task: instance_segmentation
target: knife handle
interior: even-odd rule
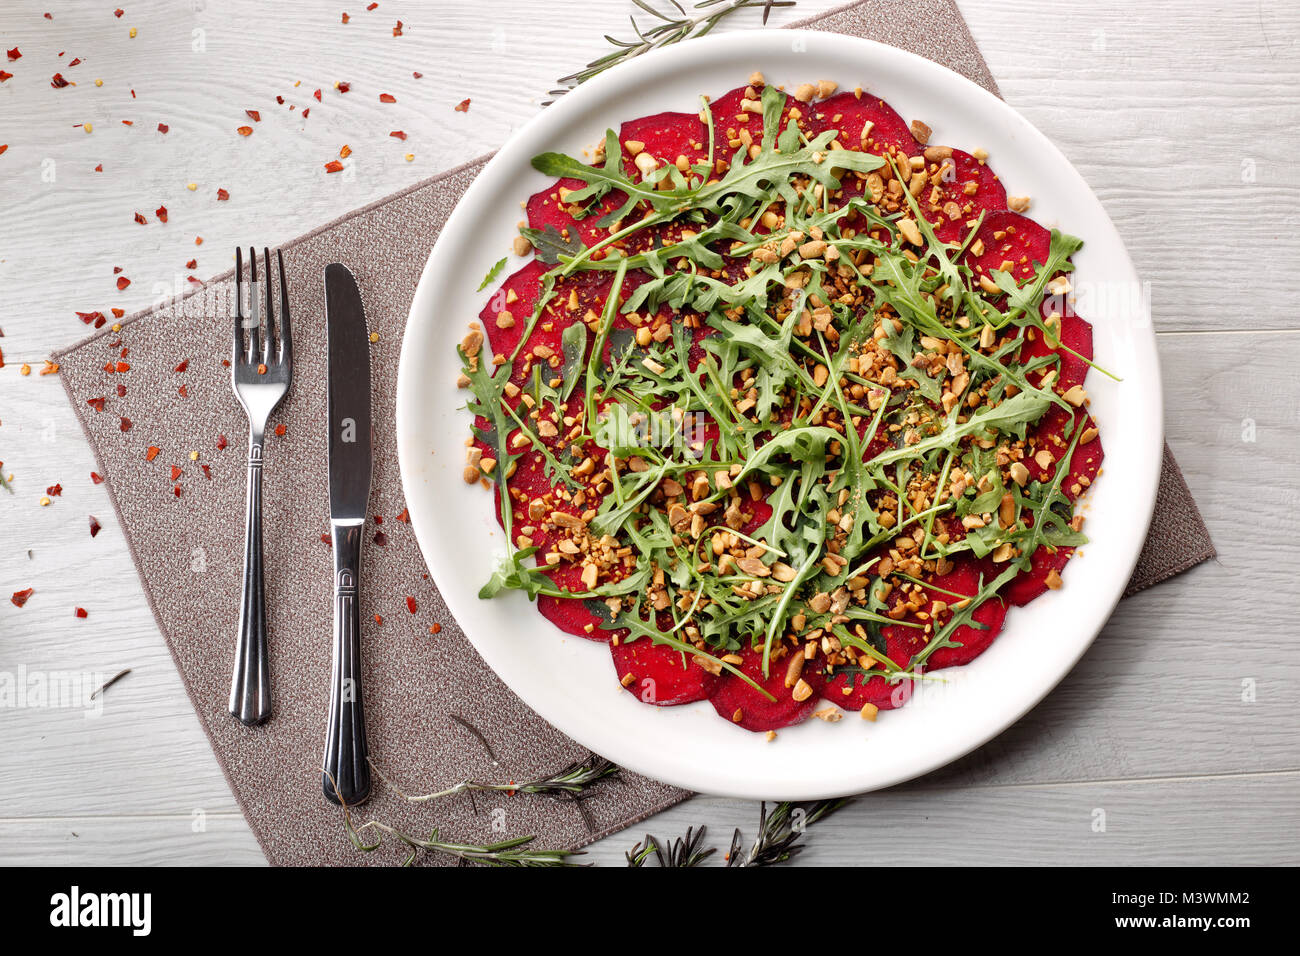
[[[371,782],[363,705],[360,635],[359,587],[361,547],[364,519],[354,521],[331,521],[334,557],[334,640],[329,717],[323,767],[323,792],[332,803],[362,804],[369,797]]]
[[[246,496],[247,500],[246,535],[239,628],[228,711],[243,724],[251,726],[263,723],[271,716],[271,705],[262,550],[262,434],[251,430],[250,437]]]

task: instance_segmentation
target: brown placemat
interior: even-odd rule
[[[390,777],[416,793],[441,788],[467,778],[516,781],[550,773],[587,754],[529,710],[475,654],[429,579],[404,512],[393,434],[395,379],[404,322],[429,249],[447,216],[486,160],[475,161],[349,214],[284,246],[295,326],[295,383],[268,436],[264,476],[266,578],[275,716],[264,728],[245,729],[226,713],[241,574],[247,425],[228,384],[230,272],[180,301],[141,313],[58,355],[64,383],[98,460],[154,614],[229,783],[269,861],[276,864],[393,863],[403,856],[398,846],[360,855],[345,837],[338,812],[321,799],[319,769],[327,701],[331,616],[326,465],[323,267],[332,260],[347,263],[360,283],[371,331],[376,455],[362,590],[369,735],[373,757]],[[418,834],[438,823],[444,837],[474,843],[533,833],[542,847],[576,847],[636,822],[688,796],[685,792],[630,773],[600,783],[585,800],[497,795],[458,796],[416,809],[376,782],[376,797],[357,815],[377,817]],[[996,93],[996,86],[952,0],[865,0],[798,25],[880,39],[943,63]],[[1212,544],[1177,467],[1166,451],[1157,516],[1129,591],[1145,587],[1213,555]],[[457,718],[470,722],[490,740],[495,759]],[[87,403],[103,396],[103,411]]]

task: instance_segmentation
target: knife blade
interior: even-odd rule
[[[369,347],[363,304],[355,278],[345,266],[332,262],[324,270],[328,350],[328,464],[331,526],[334,562],[334,645],[331,672],[330,705],[323,768],[322,788],[330,802],[352,805],[366,801],[371,787],[363,703],[359,600],[362,541],[372,473],[372,434]]]

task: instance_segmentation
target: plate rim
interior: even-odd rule
[[[947,67],[913,53],[869,39],[819,31],[763,29],[713,35],[652,52],[613,69],[580,86],[516,130],[475,179],[446,220],[423,268],[404,330],[396,393],[396,430],[400,473],[412,528],[431,576],[437,581],[438,554],[431,554],[431,535],[421,532],[429,520],[412,491],[418,466],[411,423],[421,409],[411,406],[421,372],[416,354],[421,322],[430,314],[431,278],[443,244],[452,240],[501,171],[516,168],[512,148],[533,136],[538,127],[559,126],[601,101],[607,86],[677,64],[686,67],[705,58],[711,49],[749,43],[754,63],[772,55],[775,46],[810,42],[851,46],[879,59],[901,59],[902,68],[945,73],[942,82],[957,83],[1000,114],[1029,139],[1036,156],[1041,149],[1089,195],[1111,235],[1089,238],[1122,253],[1124,270],[1135,284],[1139,278],[1128,251],[1099,199],[1060,149],[1005,101]],[[869,773],[843,773],[839,783],[786,782],[777,787],[732,779],[701,788],[701,780],[636,756],[606,754],[626,768],[673,785],[728,796],[756,799],[814,799],[883,788],[929,773],[973,751],[1009,728],[1035,707],[1070,673],[1095,641],[1112,614],[1137,563],[1154,511],[1163,451],[1163,399],[1155,332],[1145,299],[1134,316],[1135,347],[1143,352],[1139,366],[1150,371],[1151,379],[1145,418],[1154,418],[1148,459],[1135,465],[1147,478],[1142,504],[1133,517],[1142,530],[1128,556],[1120,582],[1107,597],[1090,636],[1063,658],[1055,676],[1019,699],[1010,716],[1004,715],[969,735],[959,747],[937,748],[904,770],[872,780]],[[581,744],[606,752],[605,738],[585,726],[554,716],[555,710],[508,678],[513,667],[491,642],[477,641],[463,622],[474,615],[458,613],[478,596],[443,592],[449,612],[457,619],[471,644],[502,681],[538,715]],[[602,123],[589,120],[593,138]],[[610,125],[633,117],[609,118]],[[651,714],[664,709],[645,707]]]

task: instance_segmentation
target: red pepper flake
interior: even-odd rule
[[[219,188],[217,191],[217,195],[216,197],[218,201],[227,201],[229,198],[229,192],[223,188]]]
[[[94,171],[99,172],[103,172],[103,167],[102,163],[97,165],[94,169]]]
[[[196,259],[192,259],[187,261],[185,265],[186,269],[193,269],[197,267],[197,263]]]
[[[46,492],[47,496],[56,497],[61,496],[62,490],[61,484],[55,483],[57,484],[47,487]]]
[[[124,270],[119,266],[115,266],[113,269],[113,274],[116,275],[120,274]]]
[[[217,439],[216,446],[217,450],[224,450],[228,444],[225,434],[219,434]]]
[[[205,463],[201,465],[203,471],[205,476],[209,480],[211,480],[211,470],[209,465]]]
[[[376,531],[374,538],[375,545],[383,547],[388,543],[387,535],[381,531]]]
[[[390,137],[396,138],[402,141],[406,141],[408,137],[404,131],[400,130],[390,132]]]
[[[415,614],[417,611],[417,603],[415,598],[408,595],[406,598],[406,602],[408,610],[411,614]]]
[[[103,316],[102,312],[86,312],[76,311],[76,315],[86,324],[90,324],[98,318],[104,317]]]
[[[246,115],[250,117],[254,122],[260,122],[260,112],[257,110],[250,110],[246,109],[245,111]]]
[[[116,281],[116,285],[119,291],[123,291],[131,284],[131,280],[130,280],[124,276],[119,276]]]
[[[116,363],[116,371],[119,373],[124,373],[130,370],[131,367],[128,362],[120,361]]]
[[[187,281],[193,284],[199,285],[203,284],[202,280],[193,275],[187,275]]]
[[[92,471],[90,474],[91,479],[93,484],[98,485],[103,483],[104,478],[96,472]]]
[[[322,533],[320,536],[320,541],[326,545],[332,548],[332,538],[331,534],[327,533]]]
[[[173,465],[171,468],[171,479],[174,483],[184,473],[180,467]]]
[[[174,485],[173,490],[174,496],[178,498],[182,496],[182,490],[179,485]]]
[[[471,102],[470,98],[466,98],[456,105],[454,109],[455,111],[464,113],[468,112]]]
[[[373,520],[376,525],[383,525],[383,517],[380,515],[374,515]]]
[[[253,131],[252,127],[244,125],[237,128],[236,132],[240,135],[246,137],[251,135]]]
[[[277,95],[275,98],[278,105],[283,105],[285,101],[284,100],[283,96]]]
[[[155,213],[160,222],[165,223],[168,221],[168,212],[165,206],[160,206]]]
[[[26,589],[14,592],[11,597],[11,601],[13,605],[20,608],[24,606],[30,597],[34,592],[34,588],[26,588]]]
[[[134,213],[134,221],[138,224],[143,225],[147,223],[147,219],[143,215],[138,212]]]
[[[419,79],[423,77],[423,73],[418,71],[413,71],[412,75],[414,79]]]
[[[382,103],[396,103],[397,101],[393,95],[386,93],[381,93],[378,100]]]
[[[393,29],[393,37],[399,37],[403,35],[403,23],[401,20],[397,20],[395,25]]]
[[[341,93],[346,93],[350,91],[351,86],[350,82],[340,82],[336,84],[336,89]]]
[[[341,16],[341,20],[342,24],[347,24],[350,20],[350,15],[344,11]]]
[[[114,16],[118,18],[122,17],[124,13],[124,9],[118,8],[114,12]]]
[[[202,246],[204,239],[200,236],[196,236],[194,242],[195,246]]]
[[[146,453],[146,461],[152,462],[162,450],[157,446],[149,446]]]
[[[3,70],[0,70],[0,82],[4,82],[12,78],[14,74],[7,72]]]
[[[120,416],[120,430],[125,433],[131,429],[133,424],[131,420],[124,416]]]
[[[22,57],[22,55],[18,47],[13,48],[8,50],[7,53],[8,60],[12,62]]]
[[[402,512],[394,517],[395,520],[405,523],[410,523],[409,510],[404,508]]]
[[[275,433],[277,437],[283,437],[286,433],[287,429],[285,424],[282,423],[277,425],[275,429]]]
[[[82,61],[80,57],[78,57],[69,62],[69,67],[73,67],[80,64]]]
[[[102,396],[97,398],[91,398],[87,400],[87,404],[93,408],[98,412],[103,412],[106,404],[106,396]]]
[[[372,11],[378,7],[378,2],[372,2],[366,6],[366,11]]]
[[[112,307],[111,311],[115,318],[119,318],[123,317],[125,313],[125,310],[117,307]]]
[[[321,89],[316,89],[313,94],[314,98],[318,101],[322,101],[322,93]]]
[[[169,126],[166,124],[160,122],[157,127],[158,132],[166,135],[169,131]]]
[[[442,628],[440,623],[435,622],[434,624],[430,625],[429,630],[431,634],[435,635],[439,634]]]
[[[351,147],[345,143],[341,148],[339,154],[340,158],[345,158],[349,157],[352,153]]]
[[[101,525],[96,517],[90,514],[89,519],[90,536],[93,538],[98,534],[101,529]]]
[[[125,119],[121,121],[123,125],[130,126],[134,126],[134,121]]]
[[[383,621],[382,616],[377,613],[373,615],[375,623],[378,625],[382,625]]]
[[[327,173],[334,173],[342,171],[344,169],[344,165],[339,160],[332,160],[323,165]]]
[[[88,617],[88,613],[85,608],[77,607],[75,610],[75,616],[78,618],[84,619]]]

